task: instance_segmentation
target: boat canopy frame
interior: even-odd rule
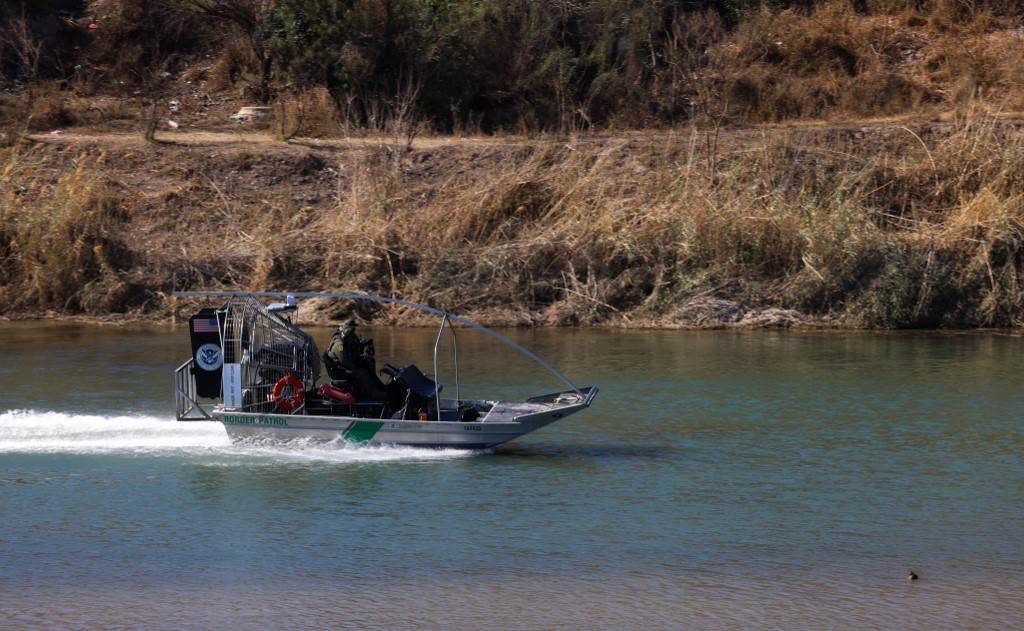
[[[174,291],[174,297],[237,298],[302,298],[324,298],[399,305],[440,317],[441,323],[434,347],[434,362],[435,382],[437,378],[437,354],[446,322],[451,330],[455,355],[456,387],[456,398],[458,398],[458,371],[457,346],[453,322],[481,332],[512,348],[541,366],[567,386],[582,399],[587,396],[568,377],[541,357],[513,340],[495,331],[466,318],[444,310],[402,299],[386,296],[353,292],[310,291],[300,292],[264,291],[243,292],[238,291],[195,291]]]

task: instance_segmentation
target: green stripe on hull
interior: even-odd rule
[[[373,421],[355,421],[344,433],[343,438],[348,441],[356,443],[368,443],[384,424],[383,422]]]

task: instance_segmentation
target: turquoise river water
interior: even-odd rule
[[[767,628],[1020,628],[1024,621],[1024,338],[993,334],[962,335],[545,330],[508,332],[583,383],[601,386],[594,408],[488,453],[400,448],[233,446],[217,424],[173,422],[171,370],[189,356],[184,329],[0,323],[4,352],[0,370],[0,628],[279,628],[496,629]],[[463,396],[520,396],[557,390],[559,385],[493,342],[467,332],[459,336]],[[380,361],[414,361],[429,373],[434,330],[372,330]],[[440,377],[452,387],[447,362]]]

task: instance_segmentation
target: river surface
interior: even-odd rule
[[[1024,338],[988,335],[541,330],[509,332],[580,382],[602,388],[593,408],[489,453],[401,448],[233,446],[216,423],[174,423],[171,371],[189,355],[185,329],[0,323],[0,606],[2,627],[261,628],[288,627],[422,629],[812,628],[1021,628],[1024,608]],[[463,397],[536,394],[560,388],[512,353],[467,331],[459,336]],[[430,373],[434,330],[373,330],[379,361],[412,360]],[[440,379],[453,386],[447,363]],[[330,331],[317,330],[322,347]]]

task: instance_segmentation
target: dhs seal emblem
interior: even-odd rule
[[[208,343],[199,347],[196,352],[195,357],[196,364],[202,369],[206,371],[214,371],[220,368],[223,360],[220,347],[216,344]]]

